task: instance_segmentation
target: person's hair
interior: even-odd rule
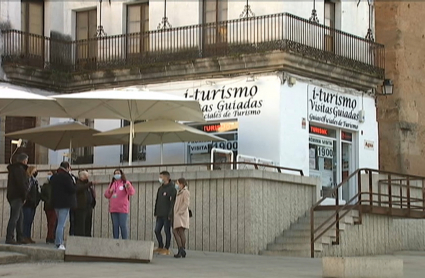
[[[118,172],[116,171],[120,172],[121,176],[121,179],[125,184],[127,181],[126,177],[123,171],[121,170],[123,169],[115,169],[113,173],[114,173],[115,176],[115,172]],[[114,179],[116,178],[112,177],[111,184],[116,180]]]
[[[35,166],[29,166],[27,169],[27,174],[30,178],[32,176],[32,172],[37,169],[36,168]]]
[[[89,174],[88,171],[84,170],[82,170],[78,173],[80,180],[82,177],[83,176],[86,178],[88,178]]]
[[[178,183],[183,185],[183,187],[186,187],[187,186],[187,182],[185,178],[179,178],[178,181]]]
[[[21,163],[28,159],[30,157],[25,153],[21,153],[17,155],[16,160],[17,162],[21,162]]]
[[[70,163],[66,161],[64,161],[60,164],[60,168],[61,167],[65,169],[71,168],[70,167]]]
[[[160,175],[166,176],[170,181],[170,173],[167,171],[163,171],[159,173],[161,174]]]

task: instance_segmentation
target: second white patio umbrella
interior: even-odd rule
[[[45,126],[38,127],[5,134],[6,137],[10,137],[24,139],[28,140],[32,142],[53,150],[60,150],[69,148],[71,153],[72,148],[112,145],[125,144],[126,142],[118,138],[103,136],[105,137],[94,137],[93,135],[101,132],[78,122],[70,121],[72,122],[66,122]]]
[[[9,116],[50,117],[68,117],[68,115],[62,107],[53,98],[33,93],[26,88],[22,88],[5,83],[0,83],[0,115]]]
[[[134,134],[134,122],[140,120],[164,119],[171,120],[204,122],[202,110],[198,101],[163,93],[139,90],[134,88],[124,88],[126,89],[103,90],[81,93],[53,96],[68,114],[75,118],[104,119],[118,119],[127,120],[131,123],[127,130],[127,136],[129,136],[129,163],[131,166],[132,160],[132,149]]]
[[[189,142],[198,141],[198,142],[215,141],[227,141],[224,139],[207,133],[189,126],[168,120],[154,120],[140,123],[134,125],[134,143],[140,145],[152,145],[161,144],[161,165],[163,162],[163,144],[166,143]],[[130,130],[129,126],[100,133],[95,135],[94,137],[106,137],[115,138],[123,140],[128,140],[128,134]]]

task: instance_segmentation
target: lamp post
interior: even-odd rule
[[[245,18],[254,17],[255,15],[252,11],[249,4],[249,0],[247,0],[246,3],[246,4],[243,11],[242,12],[240,16],[240,18]]]
[[[164,0],[164,15],[161,22],[159,24],[157,28],[159,30],[163,29],[172,28],[172,27],[168,20],[166,13],[167,6],[166,3],[168,1]]]
[[[317,17],[317,12],[315,8],[315,0],[313,0],[313,8],[311,13],[311,17],[309,19],[310,22],[317,23],[318,25],[319,21],[318,16]]]

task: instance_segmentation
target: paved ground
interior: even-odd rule
[[[156,256],[151,264],[100,263],[41,263],[23,264],[1,265],[0,270],[0,277],[8,277],[12,278],[37,276],[45,278],[70,277],[82,278],[111,277],[116,278],[120,277],[155,278],[200,278],[215,277],[224,278],[251,277],[310,278],[316,278],[321,277],[321,260],[319,259],[257,256],[188,251],[188,257],[184,259],[176,259],[171,256]],[[395,257],[404,258],[404,278],[423,278],[425,271],[425,252],[406,252],[396,254]],[[40,246],[46,247],[46,245],[38,244]]]
[[[4,265],[0,267],[0,277],[29,277],[33,276],[47,278],[52,277],[74,277],[78,278],[87,277],[111,277],[115,278],[119,277],[156,278],[168,277],[179,278],[195,278],[218,277],[223,278],[232,277],[270,277],[293,278],[312,278],[321,277],[321,259],[288,258],[284,257],[269,257],[197,252],[190,252],[186,259],[178,259],[162,256],[156,257],[152,263],[148,264],[90,263],[45,263],[23,264]],[[425,271],[425,253],[404,253],[396,256],[404,258],[405,278],[423,278]]]

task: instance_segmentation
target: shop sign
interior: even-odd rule
[[[264,85],[253,83],[248,83],[244,82],[239,84],[226,85],[219,87],[204,87],[189,89],[188,88],[184,94],[185,99],[186,98],[198,100],[201,106],[202,111],[206,120],[236,118],[246,116],[259,116],[264,108],[265,100],[265,95],[272,89]]]
[[[359,126],[359,115],[360,109],[358,97],[352,95],[340,93],[314,86],[310,86],[308,89],[308,117],[309,121],[335,126],[341,128],[353,130],[358,130]]]
[[[325,146],[333,148],[333,140],[326,139],[314,137],[310,136],[309,139],[309,143],[312,144],[316,145]]]
[[[364,148],[367,150],[374,150],[374,141],[365,140],[364,143]]]
[[[237,151],[238,147],[238,143],[236,139],[231,141],[210,142],[193,142],[188,144],[189,148],[189,153],[192,154],[197,154],[208,153],[210,152],[212,148],[216,148],[226,150]]]

